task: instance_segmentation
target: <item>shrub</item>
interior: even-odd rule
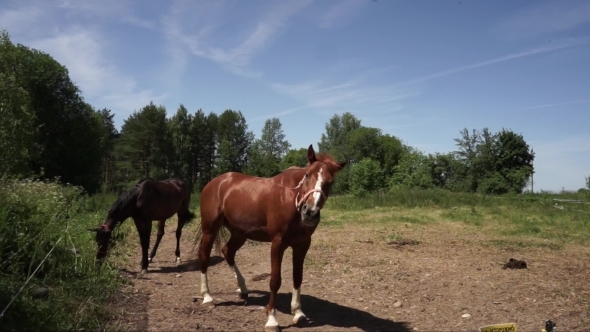
[[[3,330],[74,330],[99,327],[104,323],[105,313],[102,306],[121,282],[116,272],[105,265],[99,268],[94,263],[95,247],[93,236],[86,229],[99,223],[103,215],[92,211],[97,205],[89,205],[90,199],[77,187],[60,185],[56,182],[4,180],[0,181],[0,308],[4,309],[14,299],[0,320]],[[38,291],[42,290],[48,295],[38,299]]]

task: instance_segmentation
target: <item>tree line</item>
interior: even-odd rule
[[[112,110],[96,108],[84,101],[80,90],[71,80],[66,68],[44,52],[11,42],[7,31],[0,34],[0,176],[58,178],[63,182],[81,186],[91,193],[99,191],[121,192],[141,178],[149,177],[159,179],[178,177],[184,179],[196,193],[214,177],[225,172],[234,171],[265,177],[273,176],[290,166],[306,166],[305,147],[293,148],[284,134],[280,120],[276,118],[267,119],[258,138],[248,127],[247,121],[240,111],[228,109],[219,114],[204,112],[201,108],[191,113],[182,103],[170,118],[164,106],[150,103],[135,111],[125,120],[119,131],[114,124]],[[328,122],[318,144],[319,152],[327,152],[350,163],[340,174],[332,190],[336,194],[350,193],[357,195],[400,188],[440,188],[448,190],[490,194],[522,193],[533,173],[534,153],[521,135],[506,129],[493,133],[486,129],[469,131],[464,129],[456,140],[456,152],[426,154],[406,144],[400,139],[375,128],[363,126],[360,119],[348,112],[334,115]]]

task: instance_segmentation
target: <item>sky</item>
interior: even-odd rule
[[[535,152],[534,191],[576,190],[585,186],[585,177],[590,175],[590,64],[590,0],[502,0],[490,1],[468,0],[314,0],[199,1],[61,0],[0,0],[0,28],[7,29],[13,41],[46,52],[68,68],[71,78],[80,87],[84,99],[98,109],[111,108],[118,129],[130,114],[151,102],[166,107],[169,117],[183,104],[191,112],[198,110],[220,114],[227,109],[240,110],[258,138],[265,120],[277,116],[293,149],[317,145],[329,119],[336,114],[351,112],[366,126],[375,127],[426,153],[454,151],[460,130],[489,128],[493,133],[506,128],[522,135]]]

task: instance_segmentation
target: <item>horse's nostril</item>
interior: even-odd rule
[[[303,214],[307,214],[308,212],[308,205],[306,204],[305,203],[302,207],[302,212]]]

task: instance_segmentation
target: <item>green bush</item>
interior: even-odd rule
[[[100,223],[104,216],[107,199],[103,197],[88,198],[78,187],[63,186],[55,182],[0,180],[0,310],[4,309],[14,299],[0,320],[1,330],[75,330],[101,327],[105,322],[106,314],[103,305],[122,282],[117,273],[106,264],[101,267],[94,265],[95,247],[93,236],[87,229]],[[38,290],[45,290],[47,296],[38,298]]]

